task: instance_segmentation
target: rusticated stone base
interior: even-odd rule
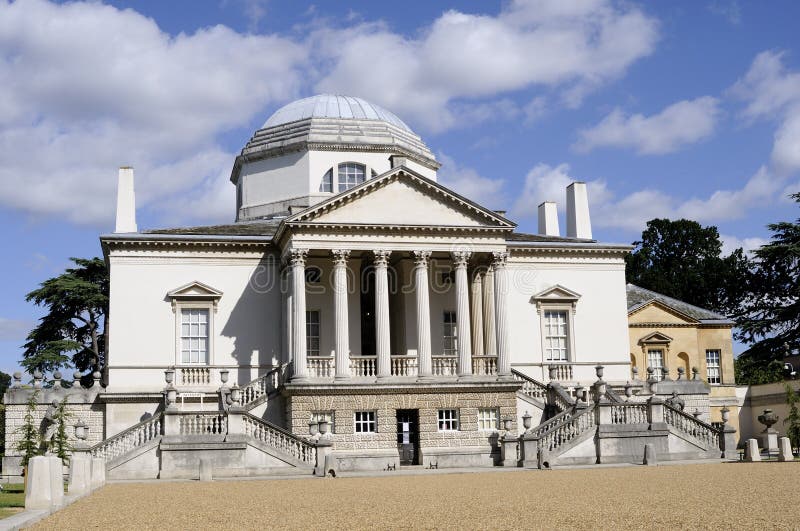
[[[308,423],[314,413],[332,413],[333,422],[332,431],[335,451],[341,470],[380,469],[398,461],[396,410],[419,410],[419,464],[428,465],[430,460],[442,467],[491,466],[497,461],[496,432],[479,430],[478,413],[480,408],[495,408],[498,412],[498,420],[507,417],[512,419],[511,431],[516,432],[516,394],[519,384],[515,382],[495,382],[484,381],[472,383],[456,382],[451,383],[366,385],[289,385],[285,392],[287,407],[288,428],[296,435],[304,436],[308,435]],[[354,419],[356,411],[374,411],[376,415],[377,433],[356,433]],[[455,431],[439,431],[438,414],[440,409],[457,409],[459,416],[459,429]]]

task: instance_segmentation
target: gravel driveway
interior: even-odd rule
[[[663,466],[450,474],[425,473],[417,475],[323,479],[140,483],[110,484],[36,525],[33,529],[274,529],[279,528],[376,529],[427,529],[574,528],[665,529],[683,528],[732,529],[800,529],[800,463],[770,462]]]

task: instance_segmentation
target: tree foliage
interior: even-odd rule
[[[105,344],[104,331],[106,327],[109,282],[107,269],[103,259],[95,257],[91,259],[71,258],[77,267],[67,268],[64,273],[43,282],[40,287],[28,293],[26,300],[47,308],[47,312],[28,336],[21,363],[30,374],[35,370],[46,372],[72,366],[81,371],[98,371],[105,361]]]
[[[736,316],[738,329],[737,338],[751,345],[738,359],[742,376],[740,383],[761,383],[758,376],[763,376],[764,369],[781,361],[785,354],[800,347],[800,217],[794,222],[781,222],[767,225],[772,234],[770,242],[754,252],[755,266],[746,281],[747,290]],[[772,381],[778,381],[784,377],[782,373],[772,375]],[[790,195],[800,205],[800,192]]]
[[[63,460],[64,464],[68,464],[69,460],[69,456],[72,451],[72,447],[69,442],[68,429],[68,422],[73,416],[67,408],[67,400],[66,397],[58,404],[54,418],[56,425],[56,429],[51,442],[50,451]]]
[[[749,268],[749,262],[741,248],[726,256],[722,256],[722,246],[717,228],[712,226],[704,227],[695,221],[685,220],[654,219],[649,221],[640,241],[634,242],[635,249],[626,259],[626,274],[628,281],[640,286],[700,307],[727,314],[737,307],[742,297],[742,282]]]
[[[41,438],[39,429],[35,422],[34,413],[36,409],[39,391],[32,393],[28,401],[23,419],[23,423],[17,430],[20,436],[20,438],[15,449],[22,454],[21,466],[26,467],[30,458],[40,455]]]

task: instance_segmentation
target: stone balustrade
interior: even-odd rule
[[[227,419],[225,415],[217,412],[183,412],[179,417],[179,434],[182,436],[224,436],[227,432]]]
[[[160,412],[141,422],[115,435],[104,440],[90,448],[89,451],[93,458],[101,458],[108,462],[133,450],[144,445],[162,435],[163,420]]]
[[[417,376],[418,370],[418,360],[416,356],[391,356],[390,360],[391,368],[391,376]]]
[[[243,431],[245,435],[252,437],[260,441],[269,446],[280,450],[291,455],[300,461],[312,465],[316,464],[316,449],[313,444],[282,429],[268,423],[259,418],[248,414],[242,415]]]
[[[458,358],[455,356],[432,356],[431,360],[432,362],[432,375],[435,377],[439,377],[456,376],[458,367]]]
[[[308,376],[311,378],[330,378],[334,376],[334,359],[329,356],[307,356]]]
[[[196,367],[178,367],[179,379],[179,385],[184,386],[207,386],[212,384],[212,369],[207,366],[198,366]]]
[[[548,397],[548,387],[544,384],[516,370],[512,369],[512,374],[513,378],[524,383],[520,391],[525,395],[543,402],[546,402]]]
[[[648,404],[642,403],[632,403],[628,404],[612,404],[608,406],[602,403],[601,407],[610,407],[611,411],[610,415],[612,424],[648,424]]]
[[[670,426],[699,442],[712,449],[721,447],[720,442],[722,434],[722,430],[716,428],[698,419],[693,416],[666,404],[664,406],[664,421]]]
[[[551,379],[559,381],[573,381],[573,365],[566,363],[555,363],[548,366]]]
[[[266,396],[270,391],[278,389],[282,382],[282,373],[284,366],[273,368],[273,369],[253,380],[241,388],[241,406],[247,407],[259,400],[262,397]]]
[[[473,374],[479,376],[492,376],[497,375],[497,356],[473,356],[472,359]]]
[[[552,452],[579,436],[588,430],[596,428],[597,422],[596,417],[593,411],[595,406],[590,406],[573,416],[565,419],[542,433],[539,438],[539,448],[548,452]]]
[[[350,356],[350,374],[354,377],[377,377],[377,356]]]

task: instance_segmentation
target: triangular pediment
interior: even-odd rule
[[[167,296],[171,298],[216,299],[220,298],[223,293],[218,290],[200,282],[195,281],[175,289],[168,292]]]
[[[533,299],[539,302],[551,301],[576,302],[581,295],[563,286],[557,284],[533,296]]]
[[[669,344],[674,339],[669,336],[657,331],[639,339],[638,344]]]
[[[467,199],[437,183],[402,166],[369,180],[362,184],[317,205],[311,207],[286,219],[286,225],[307,224],[336,225],[402,226],[463,227],[463,228],[512,230],[515,224],[494,212]]]
[[[629,322],[642,323],[684,324],[698,324],[698,320],[672,307],[657,300],[651,300],[629,311]]]

